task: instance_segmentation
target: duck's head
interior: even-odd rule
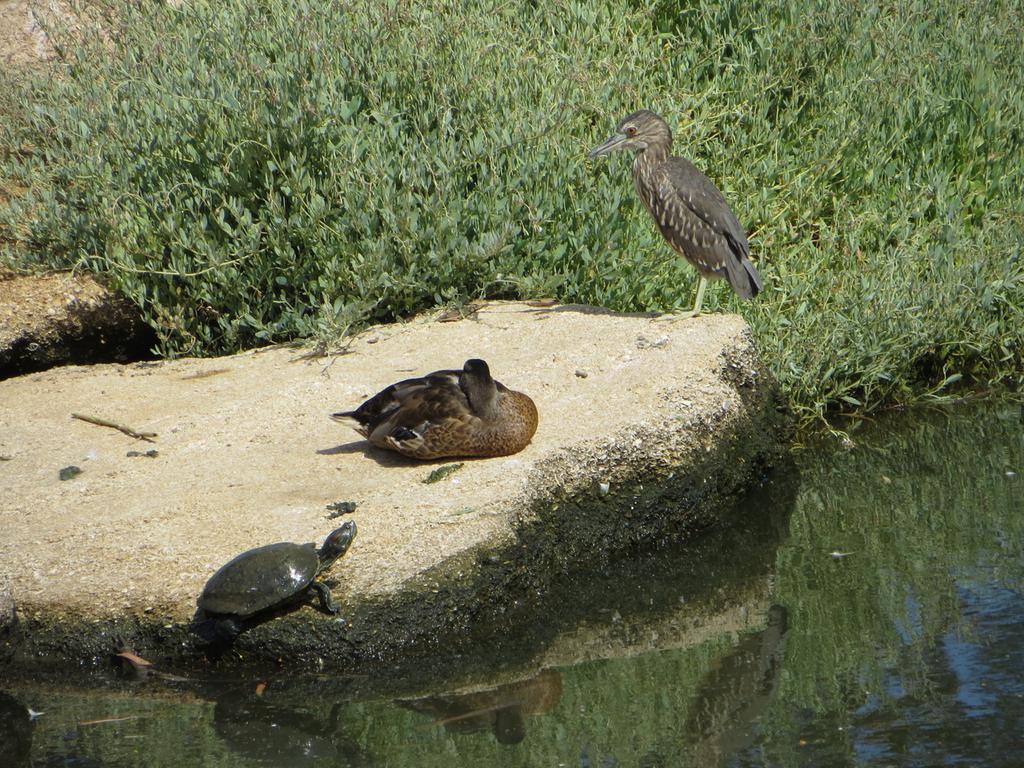
[[[487,363],[481,359],[469,359],[464,363],[462,375],[460,377],[460,384],[472,407],[477,413],[482,415],[488,412],[496,401],[497,391]]]
[[[485,361],[481,359],[469,359],[464,363],[463,370],[464,375],[471,377],[483,382],[490,383],[493,381],[490,374],[489,367]]]

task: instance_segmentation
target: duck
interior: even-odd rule
[[[518,453],[530,443],[538,424],[538,412],[532,399],[524,393],[512,390],[492,378],[488,364],[482,359],[467,359],[461,370],[439,370],[418,378],[407,379],[388,386],[353,410],[334,413],[331,418],[352,428],[375,446],[394,451],[411,458],[424,460],[451,457],[498,457]]]

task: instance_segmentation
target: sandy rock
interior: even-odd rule
[[[29,65],[39,65],[56,57],[55,39],[79,39],[88,34],[100,34],[105,41],[110,40],[98,23],[101,7],[94,4],[79,4],[74,6],[62,0],[0,0],[0,63],[6,66]]]
[[[741,490],[775,442],[774,383],[762,372],[745,323],[736,315],[670,320],[621,315],[587,307],[490,304],[465,321],[439,323],[430,318],[367,330],[340,357],[312,358],[291,347],[249,352],[226,358],[56,369],[0,381],[0,474],[5,490],[0,506],[0,553],[21,609],[40,621],[150,621],[165,628],[187,625],[203,585],[216,568],[242,550],[277,541],[319,541],[344,518],[328,519],[328,504],[352,500],[360,532],[349,553],[334,566],[335,592],[349,616],[395,616],[393,627],[355,627],[346,647],[393,639],[395,627],[428,634],[416,621],[436,621],[455,631],[468,620],[467,605],[512,590],[532,567],[545,578],[686,525],[699,505]],[[446,462],[419,463],[373,448],[327,415],[354,406],[389,383],[440,368],[458,367],[468,357],[486,358],[496,379],[534,398],[541,424],[530,446],[513,457],[471,461],[436,484],[423,481]],[[112,429],[72,419],[72,413],[94,416],[157,435],[151,445]],[[670,511],[651,492],[673,479],[684,482]],[[492,561],[509,565],[499,588],[476,571]],[[71,464],[82,473],[62,483],[57,473]],[[432,608],[418,596],[427,593],[449,602]],[[331,642],[337,628],[317,634],[317,642]],[[321,615],[303,608],[304,627]],[[157,457],[126,455],[157,448]]]

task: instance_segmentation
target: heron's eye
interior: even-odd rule
[[[631,125],[625,128],[625,132],[627,136],[632,137],[636,135],[637,129],[635,125]]]

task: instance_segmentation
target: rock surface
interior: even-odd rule
[[[0,270],[0,378],[66,363],[112,362],[153,357],[148,351],[155,343],[155,334],[142,321],[137,308],[124,298],[98,284],[91,276],[60,273],[45,275],[18,275]]]
[[[328,519],[331,502],[356,501],[357,540],[330,572],[347,625],[306,608],[250,633],[253,654],[332,650],[354,656],[411,640],[396,630],[423,638],[474,627],[474,601],[517,601],[515,592],[660,536],[677,535],[716,502],[751,484],[781,439],[774,384],[760,368],[746,324],[737,316],[706,316],[693,320],[620,315],[588,307],[490,304],[468,319],[444,324],[431,317],[367,330],[336,357],[314,359],[294,348],[275,348],[216,359],[62,368],[0,382],[0,477],[5,491],[0,505],[0,568],[8,573],[29,636],[47,628],[130,623],[119,630],[144,646],[157,630],[177,632],[192,619],[203,583],[221,564],[247,548],[278,541],[319,541],[341,521]],[[442,368],[457,367],[468,357],[486,358],[496,379],[534,397],[541,421],[531,446],[513,457],[470,461],[438,483],[422,482],[443,462],[417,463],[373,448],[327,415],[351,407],[391,382]],[[157,434],[152,443],[70,417],[75,412]],[[500,563],[501,575],[488,582],[479,563]],[[655,484],[673,485],[671,509],[666,509]],[[79,475],[61,482],[59,472],[70,464],[82,468]]]
[[[63,40],[66,34],[77,39],[86,34],[106,34],[99,29],[98,20],[101,5],[94,3],[68,3],[61,0],[0,0],[0,64],[10,67],[17,66],[36,66],[56,58],[56,53],[53,36]]]

